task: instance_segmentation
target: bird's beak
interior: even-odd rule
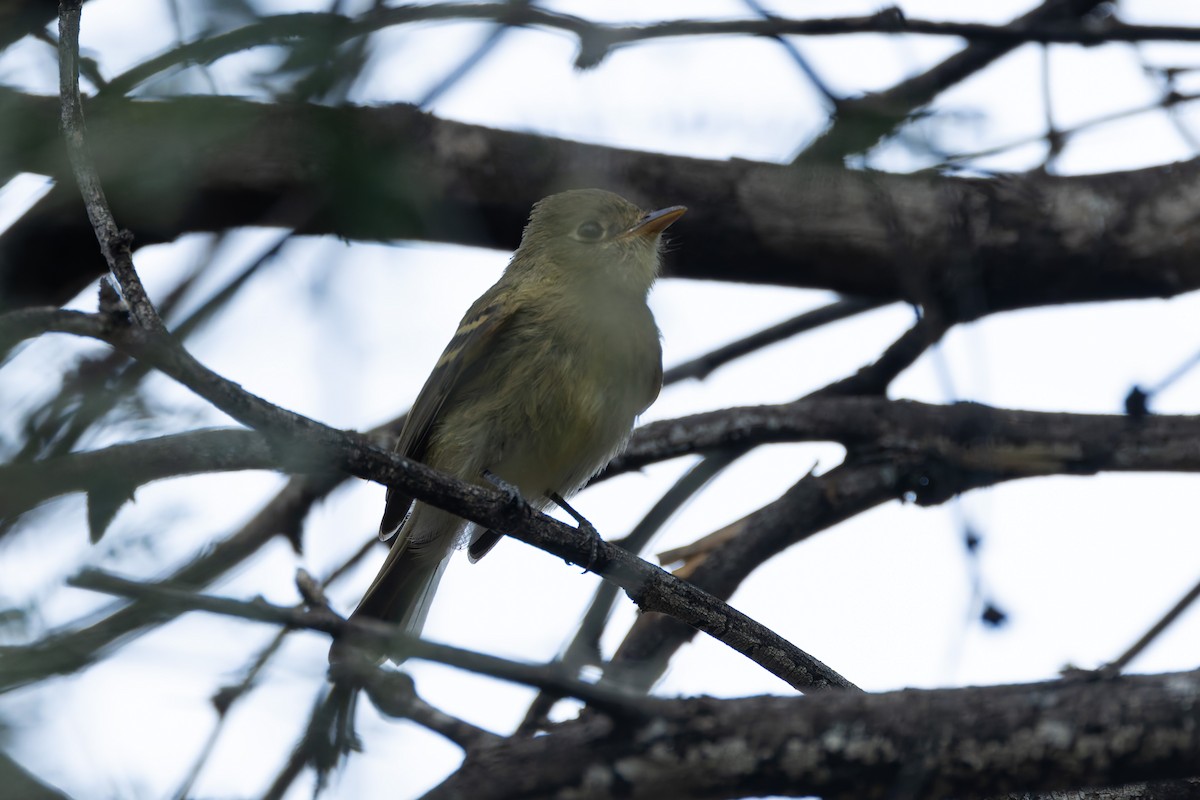
[[[688,210],[683,206],[673,206],[648,213],[621,235],[622,238],[632,236],[656,236],[681,217]]]

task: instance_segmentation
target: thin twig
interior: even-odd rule
[[[109,207],[97,172],[87,147],[82,103],[79,91],[79,34],[82,0],[60,0],[59,27],[61,126],[71,165],[91,223],[107,263],[135,320],[148,330],[164,334],[165,326],[150,301],[134,269],[131,252],[131,235],[118,227]]]
[[[840,163],[848,155],[866,153],[944,91],[963,82],[966,78],[981,71],[1020,44],[1034,39],[1018,39],[1025,30],[1043,30],[1051,23],[1072,16],[1083,16],[1101,4],[1101,0],[1045,0],[1040,5],[1008,24],[995,29],[1007,32],[997,39],[975,38],[966,47],[925,71],[896,84],[884,91],[844,100],[831,124],[793,160],[797,163]],[[917,22],[904,17],[892,8],[891,21],[899,27],[912,31]],[[880,13],[880,21],[886,21],[889,15]],[[1004,41],[1003,35],[1015,37]]]
[[[1158,636],[1200,597],[1200,581],[1133,645],[1126,652],[1103,668],[1101,672],[1116,674],[1124,670],[1130,662],[1148,647]]]
[[[772,35],[771,38],[776,41],[819,93],[824,97],[831,109],[836,110],[840,105],[842,100],[817,73],[815,69],[799,50],[795,43],[781,35]],[[775,19],[774,15],[757,0],[743,0],[744,5],[764,20]]]
[[[222,688],[212,700],[218,712],[218,718],[205,744],[176,793],[177,800],[185,800],[191,793],[191,788],[211,756],[229,715],[228,710],[257,685],[258,678],[262,671],[279,651],[293,629],[284,627],[255,657],[243,673],[242,679],[236,684]],[[339,579],[377,546],[377,538],[372,538],[320,582],[317,591],[321,591]],[[302,606],[295,607],[302,610]]]
[[[878,479],[856,487],[862,494],[861,507],[848,502],[832,509],[827,495],[819,506],[826,513],[824,522],[815,514],[785,515],[787,522],[782,524],[776,511],[797,495],[812,497],[809,487],[825,483],[825,478],[814,478],[810,473],[778,500],[750,517],[760,523],[754,537],[742,534],[724,545],[698,569],[722,561],[722,551],[740,548],[746,555],[736,561],[736,569],[715,571],[717,580],[712,583],[717,596],[730,597],[738,584],[755,568],[778,550],[770,545],[773,533],[781,546],[782,530],[805,530],[808,534],[895,496],[895,479],[877,475]],[[807,399],[853,395],[884,395],[891,382],[920,356],[945,330],[945,326],[927,314],[889,347],[877,361],[860,369],[857,373],[810,394]],[[672,654],[693,635],[671,619],[644,615],[635,622],[618,649],[614,662],[622,662],[620,679],[648,690],[664,669]],[[849,458],[832,473],[854,473],[858,466]],[[752,541],[760,543],[748,551],[743,545]],[[707,575],[699,571],[701,586]],[[729,454],[745,451],[725,451]]]
[[[855,374],[830,384],[809,396],[814,397],[857,395],[882,395],[895,378],[911,365],[946,332],[946,326],[941,321],[940,316],[928,311],[919,317],[912,327],[888,347],[876,361],[858,370]]]
[[[1178,94],[1170,97],[1166,103],[1162,100],[1093,117],[1069,128],[1056,130],[1056,134],[1064,143],[1071,138],[1090,129],[1143,114],[1161,111],[1200,100],[1200,94]],[[942,160],[941,166],[957,166],[963,163],[996,155],[1042,141],[1046,138],[1044,132],[1011,140],[1002,144],[974,151],[939,155]]]
[[[664,386],[689,378],[704,379],[717,368],[735,359],[801,333],[889,304],[892,300],[846,297],[828,305],[804,312],[794,317],[711,351],[699,357],[677,365],[665,371],[663,377]]]
[[[806,35],[822,36],[870,33],[950,36],[1009,49],[1026,42],[1055,42],[1093,45],[1111,41],[1200,41],[1200,28],[1158,25],[1129,25],[1114,21],[1097,24],[1061,21],[1006,25],[937,21],[907,18],[891,9],[867,16],[832,18],[791,19],[773,16],[766,19],[705,20],[674,19],[648,25],[614,25],[599,23],[577,16],[534,7],[515,7],[509,3],[441,4],[384,7],[353,18],[335,13],[309,12],[268,16],[237,30],[185,44],[141,64],[109,82],[109,91],[124,94],[166,69],[185,63],[211,63],[226,55],[259,46],[319,35],[333,44],[393,26],[422,22],[488,20],[507,26],[536,28],[573,34],[580,42],[579,66],[595,66],[615,48],[637,42],[670,38],[718,35],[766,36]]]
[[[402,672],[348,664],[344,667],[366,692],[377,709],[388,716],[408,719],[442,736],[467,751],[479,746],[501,742],[503,737],[450,715],[426,702],[417,694],[411,677]]]
[[[720,456],[711,456],[702,460],[688,471],[662,496],[628,536],[613,543],[639,555],[653,536],[682,505],[728,465],[730,459]],[[597,588],[577,630],[559,658],[565,669],[576,676],[584,665],[600,663],[599,641],[617,599],[618,587],[604,580]],[[540,692],[531,703],[516,735],[531,735],[544,724],[546,716],[561,696]]]
[[[593,685],[563,674],[556,666],[522,663],[413,637],[401,627],[368,619],[350,621],[322,609],[307,610],[271,604],[260,598],[249,602],[199,593],[162,584],[147,584],[96,570],[85,570],[69,580],[70,585],[118,596],[148,600],[174,610],[197,610],[288,627],[323,632],[336,637],[351,637],[394,657],[429,660],[508,681],[545,689],[580,699],[609,711],[640,716],[649,712],[646,698],[635,692]]]

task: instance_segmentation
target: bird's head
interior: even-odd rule
[[[685,213],[685,206],[673,206],[648,213],[614,193],[596,189],[580,189],[551,195],[535,204],[511,268],[526,264],[538,270],[552,270],[573,282],[590,283],[592,278],[611,286],[624,286],[646,293],[657,276],[660,257],[661,233]]]

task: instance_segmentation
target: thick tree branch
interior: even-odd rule
[[[637,429],[628,449],[611,463],[608,472],[616,474],[676,456],[728,447],[791,441],[833,441],[857,448],[867,447],[881,457],[922,454],[965,470],[984,470],[1016,477],[1053,474],[1086,475],[1106,470],[1200,472],[1200,416],[1150,416],[1137,419],[1125,416],[1007,410],[966,402],[947,406],[869,397],[818,397],[784,405],[732,408],[650,423]]]
[[[0,464],[0,520],[10,519],[51,498],[76,491],[117,491],[129,494],[142,485],[159,479],[211,472],[246,470],[288,470],[285,453],[275,453],[265,437],[252,431],[229,429],[193,431],[134,442],[27,463]],[[311,471],[318,466],[311,462],[296,461],[294,471]]]
[[[469,753],[463,767],[426,796],[430,800],[455,797],[492,798],[569,796],[581,798],[734,797],[774,795],[856,799],[889,798],[986,797],[1006,793],[1117,785],[1143,780],[1191,778],[1200,772],[1200,671],[1109,680],[1062,680],[1038,684],[927,691],[910,690],[878,695],[832,693],[810,698],[756,697],[730,700],[702,699],[673,701],[665,714],[647,723],[626,725],[594,716],[555,726],[544,737],[507,739],[502,745]]]
[[[1101,176],[1058,177],[1032,174],[991,181],[940,176],[865,174],[829,167],[793,167],[742,161],[708,161],[601,147],[444,121],[407,107],[331,108],[196,97],[162,102],[109,101],[89,110],[89,141],[115,212],[141,244],[170,240],[184,232],[247,225],[297,226],[301,233],[329,233],[360,239],[414,238],[513,250],[532,202],[563,187],[598,184],[648,203],[679,202],[691,207],[678,232],[680,248],[667,266],[677,276],[825,288],[870,298],[939,305],[947,323],[1006,309],[1103,299],[1171,296],[1200,287],[1200,234],[1190,212],[1200,204],[1200,162]],[[0,297],[6,306],[63,302],[102,271],[75,194],[59,186],[0,239]],[[0,129],[0,165],[52,175],[66,174],[60,151],[45,146],[55,133],[53,108],[46,100],[0,90],[0,115],[12,122]],[[897,229],[918,259],[898,265],[895,250]]]
[[[776,406],[737,407],[650,423],[636,430],[626,451],[611,462],[604,475],[612,476],[676,457],[734,447],[746,448],[775,442],[832,441],[855,447],[870,446],[879,456],[924,454],[965,470],[988,470],[1017,478],[1056,474],[1081,475],[1107,471],[1200,471],[1200,417],[1155,415],[1137,419],[1123,416],[1005,410],[971,402],[948,406],[870,397],[818,397]],[[0,465],[0,518],[12,516],[55,496],[117,484],[133,488],[158,479],[209,472],[257,469],[299,472],[321,469],[322,463],[312,455],[272,447],[270,439],[252,430],[214,429],[170,435],[28,463]]]

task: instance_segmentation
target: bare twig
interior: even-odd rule
[[[205,744],[175,795],[178,800],[186,800],[191,794],[191,788],[210,757],[229,717],[228,710],[255,686],[262,671],[279,651],[292,629],[283,627],[276,635],[255,657],[244,671],[241,680],[220,690],[212,701],[218,712],[218,718]],[[298,575],[297,585],[303,595],[314,594],[319,596],[321,610],[328,611],[328,605],[324,601],[323,590],[344,575],[346,571],[361,561],[378,544],[374,536],[318,584],[308,576],[303,579]],[[307,605],[314,605],[306,600]]]
[[[916,361],[928,348],[939,340],[948,328],[936,311],[928,311],[921,315],[913,326],[888,347],[876,361],[858,370],[855,374],[826,386],[811,396],[818,397],[845,395],[882,395],[895,378]]]
[[[729,461],[721,456],[712,456],[702,460],[686,473],[662,496],[628,536],[614,543],[635,554],[640,554],[653,536],[682,505],[728,465]],[[571,674],[578,674],[583,665],[600,663],[599,641],[617,599],[618,588],[605,580],[597,589],[574,635],[558,659]],[[560,697],[541,691],[531,703],[524,718],[517,731],[517,735],[532,735],[544,723],[546,716]]]
[[[69,580],[70,585],[119,596],[142,599],[179,611],[202,611],[299,629],[319,631],[338,637],[350,636],[392,656],[429,660],[500,679],[545,689],[581,699],[599,708],[618,713],[640,715],[649,713],[654,703],[635,692],[590,684],[566,675],[554,665],[526,664],[415,638],[398,626],[367,619],[348,621],[324,609],[307,610],[275,605],[259,599],[250,602],[197,593],[188,589],[130,580],[96,570],[87,570]]]
[[[843,101],[829,127],[797,155],[796,162],[815,163],[838,163],[847,155],[866,152],[908,120],[945,90],[985,68],[1022,42],[1016,41],[974,40],[965,48],[931,68],[883,91]],[[1086,14],[1101,4],[1101,0],[1045,0],[1042,4],[1003,28],[1011,33],[1034,28],[1044,28],[1048,22],[1060,21],[1065,17]],[[900,18],[896,22],[907,25],[913,21]]]
[[[792,336],[886,305],[888,301],[869,298],[843,298],[825,306],[804,312],[794,317],[709,352],[699,357],[667,369],[662,377],[664,386],[689,378],[704,379],[719,367],[736,359]]]
[[[442,736],[467,751],[482,745],[496,744],[502,741],[503,737],[448,714],[430,705],[417,694],[411,677],[402,672],[373,668],[349,664],[346,668],[352,672],[357,685],[361,685],[377,708],[383,713],[394,718],[406,718]]]
[[[178,613],[147,603],[137,601],[83,627],[56,631],[29,645],[0,648],[0,692],[35,682],[51,675],[71,673],[88,665],[112,650],[116,646],[130,642],[136,634],[173,619]],[[344,476],[321,475],[294,478],[251,519],[238,530],[211,545],[199,556],[173,571],[168,579],[176,586],[201,586],[216,579],[247,559],[274,538],[281,535],[297,542],[302,521],[313,505],[345,480]]]
[[[147,483],[165,478],[201,473],[261,469],[287,469],[285,462],[274,453],[266,438],[254,431],[231,429],[211,429],[175,434],[32,462],[0,465],[0,519],[9,519],[30,509],[50,498],[76,491],[89,491],[118,485],[128,492]],[[319,465],[311,463],[306,468],[296,463],[302,473]]]
[[[1075,135],[1093,128],[1139,115],[1161,111],[1200,100],[1200,94],[1178,94],[1169,96],[1166,100],[1159,100],[1142,105],[1096,116],[1071,127],[1056,130],[1055,134],[1064,144]],[[1046,137],[1045,132],[1011,140],[999,145],[963,153],[941,154],[942,165],[953,166],[999,154],[1044,140]]]
[[[647,25],[611,25],[535,7],[504,3],[436,4],[380,8],[354,18],[335,13],[299,13],[267,17],[237,30],[183,45],[145,62],[110,81],[108,91],[123,94],[162,71],[182,63],[210,63],[226,55],[262,45],[321,35],[333,44],[392,26],[421,22],[485,20],[508,26],[536,28],[573,34],[581,43],[577,65],[594,66],[615,48],[637,42],[682,37],[720,35],[765,36],[805,35],[822,36],[873,33],[953,36],[1009,49],[1025,42],[1053,42],[1091,45],[1111,41],[1200,41],[1200,29],[1158,25],[1128,25],[1112,20],[1095,25],[1033,17],[1035,24],[1022,17],[1023,24],[996,25],[911,19],[890,9],[868,16],[833,18],[793,19],[778,17],[715,21],[678,19]]]
[[[116,225],[86,144],[82,104],[79,92],[79,29],[82,0],[59,0],[59,35],[61,126],[71,165],[101,250],[134,318],[142,327],[155,332],[165,332],[165,326],[150,301],[134,269],[131,252],[131,235]]]
[[[1102,668],[1101,672],[1117,674],[1127,667],[1129,663],[1148,647],[1158,636],[1200,597],[1200,581],[1186,594],[1132,646],[1118,658]]]

